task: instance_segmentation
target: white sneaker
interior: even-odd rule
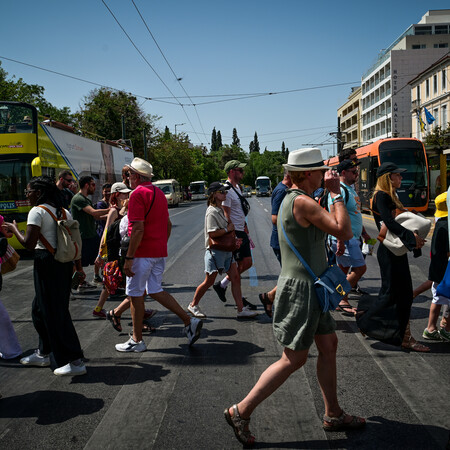
[[[35,350],[35,352],[31,355],[20,359],[20,363],[24,365],[26,365],[44,367],[50,366],[50,359],[48,355],[40,355],[39,350]]]
[[[139,342],[135,342],[131,336],[130,339],[126,342],[122,344],[116,344],[115,347],[117,351],[122,352],[142,352],[146,351],[147,348],[143,340]]]
[[[245,307],[243,307],[242,311],[239,312],[238,310],[237,314],[237,318],[252,318],[258,315],[258,313],[259,312],[250,310],[247,306]]]
[[[190,324],[184,328],[184,331],[189,341],[189,346],[192,346],[200,336],[201,328],[202,330],[203,323],[202,321],[196,318],[191,318]]]
[[[80,362],[79,366],[72,363],[69,363],[64,366],[55,369],[53,373],[58,376],[72,376],[83,375],[87,373],[86,367],[85,366],[83,362]]]
[[[206,318],[206,315],[202,312],[198,306],[191,306],[191,304],[189,304],[187,308],[187,309],[194,317],[201,318]]]

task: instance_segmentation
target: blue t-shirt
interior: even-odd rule
[[[286,194],[288,187],[284,184],[281,181],[275,188],[272,193],[271,202],[272,209],[271,214],[273,215],[277,215],[282,202]],[[278,237],[277,227],[273,223],[273,227],[270,242],[270,246],[276,249],[280,249]]]
[[[360,199],[353,187],[349,186],[342,182],[341,183],[341,194],[344,200],[351,222],[352,231],[354,239],[360,239],[363,227],[363,221],[361,213],[361,204]],[[331,203],[331,199],[329,195],[327,203],[329,208]],[[345,192],[344,185],[348,192],[348,200],[345,202],[347,196]]]

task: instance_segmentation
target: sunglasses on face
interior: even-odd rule
[[[223,194],[227,194],[227,191],[225,190],[220,190],[216,192],[219,192],[217,193]]]
[[[243,169],[241,168],[235,168],[234,170],[239,172],[242,173],[243,173]]]
[[[68,179],[64,178],[65,181],[69,183],[71,183],[75,180],[71,179]]]

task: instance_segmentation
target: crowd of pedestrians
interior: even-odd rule
[[[122,182],[102,185],[102,200],[94,206],[89,198],[96,190],[95,178],[87,176],[80,177],[78,193],[72,191],[75,181],[70,171],[61,171],[56,182],[48,176],[33,177],[27,186],[26,195],[31,206],[25,235],[21,234],[15,223],[0,223],[5,237],[14,235],[25,248],[34,251],[34,275],[35,297],[32,304],[32,319],[39,338],[38,349],[19,361],[24,365],[45,367],[51,365],[50,353],[56,362],[55,375],[82,375],[87,373],[79,340],[69,312],[70,288],[76,288],[79,293],[101,285],[102,289],[98,302],[92,313],[96,317],[108,319],[115,330],[122,331],[121,314],[131,307],[132,329],[128,341],[114,345],[118,352],[143,352],[147,349],[142,333],[151,329],[146,322],[157,311],[145,309],[144,299],[148,295],[180,318],[190,346],[199,339],[206,314],[198,305],[210,286],[224,303],[229,283],[239,319],[248,319],[257,316],[256,306],[242,296],[241,275],[253,265],[252,246],[246,217],[251,209],[240,188],[246,164],[233,160],[226,162],[227,181],[210,183],[204,229],[205,255],[205,278],[196,289],[191,302],[184,308],[162,286],[169,237],[172,229],[166,196],[152,184],[153,166],[142,158],[135,158],[122,171]],[[358,282],[367,270],[361,244],[371,238],[363,227],[359,195],[354,186],[358,178],[359,165],[354,152],[343,156],[338,166],[332,170],[324,164],[320,150],[307,148],[291,152],[284,168],[284,176],[273,192],[271,218],[273,227],[270,244],[281,268],[277,285],[258,296],[265,312],[273,321],[274,336],[283,347],[281,358],[265,370],[247,396],[223,412],[240,443],[254,445],[255,439],[249,430],[250,417],[257,406],[280,387],[289,376],[305,364],[312,343],[318,347],[317,376],[324,402],[323,427],[327,432],[361,428],[365,425],[365,419],[345,413],[337,398],[336,352],[338,344],[335,321],[329,311],[323,312],[318,303],[313,279],[293,250],[293,245],[316,274],[322,274],[334,260],[346,275],[349,283],[358,292]],[[412,301],[414,296],[407,255],[396,256],[381,242],[377,254],[381,275],[381,288],[376,298],[365,309],[352,307],[345,296],[337,308],[342,314],[353,315],[361,332],[369,337],[413,351],[426,352],[430,349],[412,338],[409,323]],[[437,295],[436,286],[443,278],[449,251],[447,193],[436,198],[436,224],[433,236],[429,279],[433,297],[428,325],[422,336],[429,340],[450,340],[450,323],[443,317],[440,330],[437,324],[442,306],[448,309],[449,299]],[[378,167],[372,207],[378,231],[383,225],[398,236],[407,249],[418,254],[425,240],[395,221],[395,212],[405,210],[395,191],[400,187],[404,170],[389,162]],[[45,241],[53,248],[57,247],[55,217],[78,220],[82,242],[81,258],[67,264],[57,261]],[[7,312],[0,302],[0,358],[16,358],[22,352]],[[236,250],[221,250],[211,247],[211,242],[231,233],[236,234]],[[126,298],[118,306],[107,311],[103,308],[107,299],[119,289],[125,289]],[[87,281],[84,268],[95,264],[93,285]],[[223,274],[225,278],[216,282],[217,276]]]

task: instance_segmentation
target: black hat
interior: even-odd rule
[[[359,161],[349,160],[351,159],[346,159],[339,163],[336,170],[340,175],[343,170],[347,170],[350,169],[359,165],[360,163]]]
[[[216,182],[211,183],[208,189],[208,195],[220,190],[228,190],[230,189],[230,185],[221,183],[221,182],[216,181]]]
[[[389,162],[384,162],[378,167],[377,172],[377,178],[385,174],[390,173],[401,173],[407,171],[407,169],[403,168],[399,168],[395,163]]]

